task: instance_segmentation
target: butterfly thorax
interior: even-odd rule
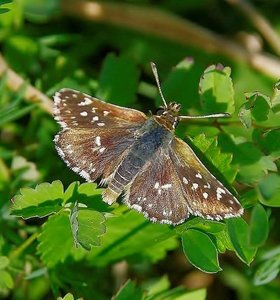
[[[166,107],[160,107],[157,112],[157,116],[156,114],[155,119],[161,126],[163,126],[169,130],[174,131],[174,130],[178,124],[179,120],[179,112],[181,108],[181,105],[174,102],[170,102]]]

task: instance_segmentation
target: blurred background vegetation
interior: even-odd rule
[[[278,274],[280,266],[279,223],[280,189],[279,162],[280,149],[279,110],[280,97],[278,80],[280,76],[280,25],[278,0],[198,0],[180,1],[176,0],[95,1],[24,0],[1,1],[0,6],[0,299],[51,299],[68,294],[64,299],[110,299],[127,282],[115,299],[236,299],[279,299],[280,287]],[[61,88],[67,87],[79,90],[113,103],[141,110],[146,113],[154,112],[160,101],[150,67],[149,61],[157,62],[166,98],[182,104],[184,113],[193,114],[209,113],[219,107],[232,113],[232,119],[218,123],[196,122],[180,125],[177,132],[181,137],[190,136],[194,144],[218,170],[229,184],[233,183],[246,210],[244,218],[248,224],[250,241],[256,248],[242,257],[242,250],[236,248],[239,241],[223,239],[220,245],[216,240],[218,252],[233,249],[242,261],[229,251],[220,256],[221,273],[209,274],[194,268],[186,259],[177,239],[173,237],[166,242],[154,241],[159,245],[145,244],[145,238],[154,232],[169,234],[167,226],[156,225],[136,236],[132,243],[129,239],[134,233],[132,224],[143,221],[143,217],[134,212],[122,213],[125,209],[122,205],[113,211],[119,216],[108,225],[117,229],[109,236],[114,243],[114,234],[127,242],[110,254],[110,247],[87,254],[70,250],[61,260],[59,247],[51,249],[53,240],[57,237],[55,227],[47,232],[47,228],[42,225],[48,217],[24,219],[11,215],[11,199],[24,187],[35,187],[40,183],[61,180],[65,187],[80,178],[67,168],[57,155],[52,140],[59,129],[52,116],[52,95]],[[216,106],[203,94],[204,85],[201,77],[205,69],[214,63],[220,71],[225,65],[230,67],[233,88],[222,93],[229,96],[224,106]],[[61,235],[60,247],[68,247]],[[50,243],[46,246],[42,229]],[[127,235],[121,236],[124,227]],[[218,85],[223,81],[218,77]]]

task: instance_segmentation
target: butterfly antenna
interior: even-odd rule
[[[231,116],[229,113],[216,113],[207,115],[193,116],[179,116],[180,121],[181,120],[188,119],[197,119],[214,118],[227,118]]]
[[[156,81],[159,92],[162,99],[165,107],[167,107],[167,103],[163,95],[161,88],[158,74],[156,64],[152,62],[151,63],[151,67]]]

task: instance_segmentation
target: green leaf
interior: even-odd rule
[[[163,292],[169,289],[170,285],[170,283],[166,274],[159,279],[157,280],[148,281],[148,283],[144,283],[143,288],[146,292],[146,298],[150,298],[155,300],[154,296]]]
[[[125,300],[132,299],[139,300],[144,299],[144,296],[141,290],[135,286],[135,285],[132,281],[128,280],[124,285],[113,298],[115,300]]]
[[[199,90],[201,98],[202,105],[205,112],[210,113],[224,112],[233,113],[235,109],[234,106],[234,93],[233,84],[230,75],[232,70],[228,67],[224,67],[221,65],[210,65],[204,72],[200,80],[199,86]]]
[[[229,236],[236,253],[240,259],[248,265],[250,264],[255,256],[257,249],[249,244],[249,231],[248,224],[241,218],[231,218],[225,221],[227,222]]]
[[[105,218],[102,213],[93,210],[82,208],[78,209],[78,204],[76,203],[73,208],[71,212],[70,218],[72,231],[74,240],[76,246],[80,245],[80,246],[89,251],[91,250],[92,246],[100,246],[100,236],[106,232],[106,228],[104,224]]]
[[[26,35],[20,34],[19,35],[13,34],[6,40],[4,49],[5,57],[8,61],[12,63],[12,67],[18,72],[26,72],[27,70],[31,71],[33,67],[34,68],[39,68],[39,48],[38,39],[31,38],[31,37]]]
[[[178,287],[173,289],[169,289],[170,285],[169,281],[167,276],[164,276],[158,280],[145,282],[142,286],[142,290],[146,291],[145,292],[145,300],[160,300],[164,299],[177,300],[205,300],[206,298],[206,289],[200,289],[193,291],[187,291],[183,288],[182,287]]]
[[[276,82],[278,83],[275,83],[273,90],[273,95],[271,97],[271,103],[273,112],[278,114],[280,111],[280,81]]]
[[[265,205],[273,207],[279,207],[280,205],[280,177],[279,175],[274,173],[270,173],[260,181],[257,187],[258,195],[259,193],[260,202]]]
[[[205,300],[207,296],[207,292],[206,289],[197,289],[199,290],[189,291],[191,292],[186,292],[180,296],[172,298],[172,299],[177,300]]]
[[[230,137],[224,135],[220,136],[219,140],[223,146],[224,151],[230,151],[233,155],[232,165],[238,165],[239,171],[237,175],[237,180],[243,183],[248,184],[257,184],[268,170],[276,171],[277,167],[272,157],[264,155],[260,149],[253,143],[248,141],[249,137],[244,137],[239,135],[235,137],[233,133],[229,132]]]
[[[188,229],[182,236],[182,242],[183,250],[190,263],[199,269],[205,272],[210,273],[215,273],[221,270],[218,260],[218,255],[217,250],[214,244],[208,235],[195,229]]]
[[[230,183],[234,181],[237,171],[238,170],[231,165],[232,158],[232,154],[226,153],[221,153],[220,149],[218,145],[217,139],[213,138],[206,138],[205,134],[200,134],[193,139],[193,144],[203,152],[207,158]]]
[[[9,258],[5,256],[0,256],[0,270],[2,270],[6,268],[9,264]]]
[[[249,230],[250,238],[250,244],[255,247],[263,245],[266,240],[268,236],[269,230],[269,226],[267,214],[264,208],[259,204],[257,204],[254,208],[252,212],[250,223],[250,232]]]
[[[14,283],[12,277],[9,272],[8,272],[4,270],[0,270],[0,291],[6,289],[12,289],[14,287]]]
[[[168,75],[166,79],[162,83],[162,87],[163,93],[167,101],[171,100],[182,104],[182,111],[183,113],[187,111],[187,109],[193,106],[195,101],[198,97],[197,90],[197,83],[199,76],[197,73],[197,69],[193,67],[193,61],[191,58],[187,58],[177,64]],[[157,108],[163,104],[160,95],[156,98],[156,102]],[[160,67],[158,71],[161,78],[160,73]]]
[[[270,282],[277,277],[278,274],[280,270],[280,256],[278,255],[274,257],[265,261],[260,265],[258,267],[255,272],[254,277],[254,284],[257,285],[261,285],[266,284]]]
[[[255,129],[253,135],[254,142],[260,145],[264,153],[268,153],[271,156],[277,159],[280,157],[280,128],[275,128],[277,129],[265,130],[264,132],[260,130]]]
[[[139,73],[134,63],[128,58],[124,56],[117,57],[113,54],[109,54],[104,61],[103,64],[99,79],[99,85],[98,90],[96,95],[101,99],[109,102],[128,107],[135,102],[138,85]]]
[[[106,234],[101,237],[101,246],[93,248],[88,256],[90,261],[93,265],[102,266],[130,257],[134,257],[138,258],[142,257],[154,262],[165,257],[167,251],[176,248],[178,244],[176,238],[176,232],[172,230],[169,226],[155,223],[154,224],[145,219],[143,215],[132,210],[126,211],[117,217],[112,217],[107,219],[106,224],[107,230]],[[126,209],[122,205],[121,209]]]
[[[44,183],[37,185],[35,189],[28,188],[24,188],[20,189],[20,195],[16,195],[13,199],[12,214],[25,218],[36,217],[44,217],[60,210],[63,200],[63,184],[59,181],[55,181],[50,184],[48,183]]]
[[[41,256],[42,261],[44,262],[46,266],[50,268],[54,267],[58,263],[64,261],[71,252],[74,246],[72,234],[69,217],[65,212],[53,215],[48,219],[48,221],[43,225],[43,229],[38,239],[39,241],[38,251]]]
[[[253,92],[251,93],[247,93],[245,94],[247,101],[245,105],[246,109],[250,110],[251,114],[252,117],[257,121],[266,121],[268,117],[268,115],[270,108],[270,98],[265,95],[258,92]]]
[[[245,103],[240,107],[239,111],[238,116],[243,125],[247,128],[250,128],[252,125],[252,118],[251,111],[248,107],[247,103]]]
[[[74,296],[70,293],[67,293],[63,298],[59,297],[58,296],[57,300],[74,300]]]

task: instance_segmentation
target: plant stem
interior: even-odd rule
[[[49,98],[43,93],[28,83],[25,90],[24,97],[28,102],[31,102],[37,104],[45,111],[51,114],[53,113],[53,103],[51,99]],[[9,67],[3,56],[2,56],[0,52],[0,77],[6,75],[7,80],[6,78],[8,88],[16,92],[20,89],[23,84],[26,84],[25,80],[19,75]]]
[[[236,61],[240,61],[245,62],[254,68],[272,78],[277,79],[280,77],[280,60],[276,57],[266,53],[256,53],[248,51],[245,47],[238,43],[171,13],[165,12],[155,8],[141,6],[137,6],[133,4],[92,1],[76,1],[62,0],[61,5],[63,12],[68,15],[81,18],[92,21],[107,23],[124,27],[164,38],[185,45],[198,47],[210,53],[218,53],[226,56]]]
[[[279,35],[275,31],[269,22],[264,16],[260,14],[252,4],[245,0],[225,0],[232,5],[235,5],[237,8],[241,10],[243,14],[247,17],[267,41],[276,54],[280,55],[280,39]]]
[[[28,246],[32,244],[34,240],[38,237],[39,233],[37,232],[35,233],[34,233],[23,243],[16,249],[10,253],[9,258],[11,260],[12,260],[18,257]]]

